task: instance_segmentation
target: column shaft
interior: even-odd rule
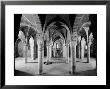
[[[32,37],[31,37],[29,41],[30,41],[30,50],[31,54],[30,52],[31,56],[32,61],[34,58],[34,41]]]
[[[49,51],[49,45],[47,45],[47,61],[51,60],[49,58],[49,53],[50,49]]]
[[[69,64],[69,45],[67,45],[67,51],[66,49],[67,53],[67,61]]]
[[[38,74],[42,74],[42,44],[40,42],[38,45]]]
[[[90,61],[90,47],[87,43],[87,63],[91,62]]]
[[[74,74],[76,70],[76,45],[73,45],[72,43],[71,52],[71,59],[72,57],[71,62],[71,66],[72,68],[71,73]]]
[[[64,43],[63,48],[63,57],[66,58],[67,58],[67,54],[66,56],[67,52],[66,54],[66,47]]]
[[[27,57],[28,59],[27,54],[28,49],[27,44],[24,45],[25,53],[25,63],[27,63]]]
[[[84,47],[82,45],[81,50],[81,59],[84,59]]]
[[[79,42],[78,48],[78,52],[79,60],[81,57],[80,58],[81,55],[81,49],[80,44]]]
[[[53,57],[52,56],[52,45],[49,46],[49,51],[50,53],[49,58]]]
[[[42,59],[44,59],[44,42],[42,45]]]

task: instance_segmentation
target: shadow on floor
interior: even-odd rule
[[[24,72],[17,70],[14,71],[14,76],[34,76],[34,75]]]
[[[77,72],[72,76],[97,76],[97,70],[95,69],[91,70],[89,70],[78,72]]]
[[[50,74],[51,71],[49,69],[49,72],[46,72],[42,75],[45,76],[97,76],[97,70],[95,69],[91,70],[89,70],[77,72],[75,74],[71,74],[71,72],[69,71],[65,71],[64,73],[64,70],[62,74]],[[52,71],[54,71],[53,68]]]

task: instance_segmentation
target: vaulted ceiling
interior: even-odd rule
[[[21,20],[20,25],[23,26],[29,26],[33,29],[38,33],[42,33],[42,32],[46,33],[47,30],[48,32],[48,34],[47,34],[49,38],[50,38],[54,41],[61,39],[65,40],[67,39],[68,31],[70,31],[70,33],[75,32],[73,31],[78,31],[81,27],[83,23],[87,22],[89,19],[89,15],[87,14],[79,14],[75,15],[71,14],[23,14],[21,18]]]

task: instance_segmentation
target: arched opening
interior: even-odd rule
[[[45,39],[47,45],[48,45],[49,43],[49,47],[47,46],[47,54],[48,54],[47,57],[48,59],[46,60],[54,58],[52,59],[64,59],[69,60],[71,50],[70,52],[70,43],[71,39],[69,27],[63,22],[59,21],[54,21],[49,24],[48,25],[44,31],[45,36],[44,40]],[[48,55],[50,55],[50,58],[48,58]],[[50,51],[48,51],[49,50],[50,48]]]

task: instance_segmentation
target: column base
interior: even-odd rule
[[[69,59],[65,62],[68,64],[69,63]]]
[[[87,60],[87,63],[90,63],[90,60]]]
[[[71,75],[75,75],[76,73],[77,72],[69,71],[70,76]]]

